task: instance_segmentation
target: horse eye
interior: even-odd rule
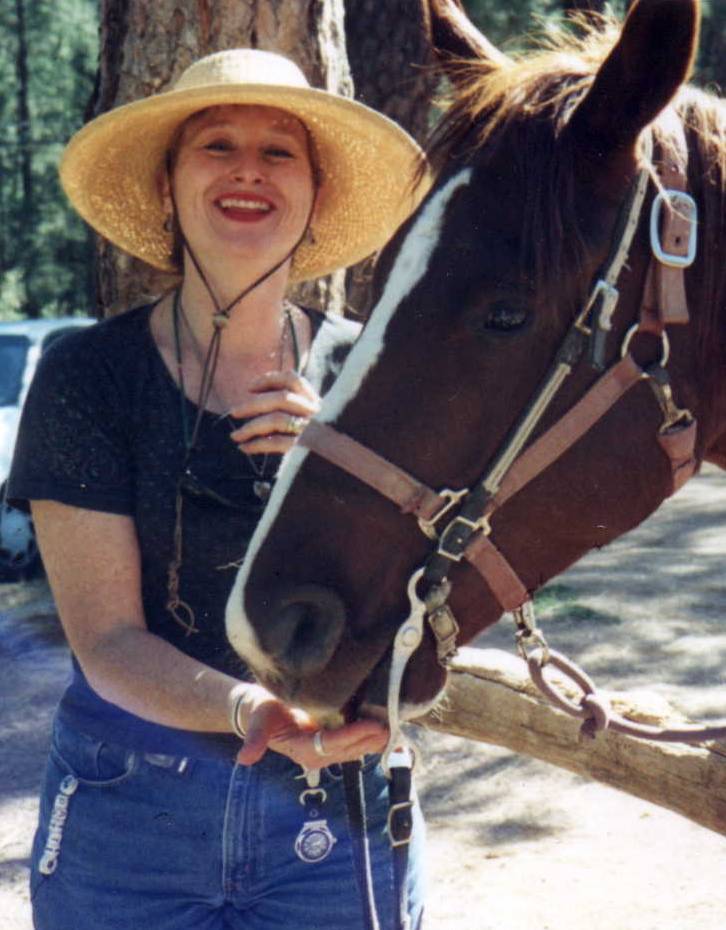
[[[479,316],[473,327],[475,331],[484,334],[491,332],[497,332],[506,333],[518,330],[527,322],[528,316],[527,309],[523,306],[505,301],[499,301],[491,304],[483,314]]]

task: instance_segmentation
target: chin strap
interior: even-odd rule
[[[313,196],[303,230],[298,239],[283,257],[270,268],[248,285],[230,302],[226,305],[222,305],[218,299],[198,258],[191,246],[182,228],[177,205],[172,184],[170,188],[170,197],[180,236],[183,249],[187,253],[215,308],[213,320],[215,329],[215,336],[224,328],[235,306],[282,267],[288,260],[292,258],[308,234],[317,201],[319,187],[315,184]],[[208,353],[208,359],[212,353],[211,344]]]

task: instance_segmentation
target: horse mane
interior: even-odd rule
[[[478,162],[492,159],[505,135],[515,142],[507,152],[522,180],[526,197],[522,235],[522,268],[535,268],[534,280],[527,282],[542,304],[556,294],[562,267],[580,270],[586,257],[586,230],[575,201],[575,161],[577,154],[564,129],[572,112],[588,91],[599,68],[620,34],[620,23],[612,16],[581,14],[570,19],[571,26],[549,27],[538,48],[511,57],[508,65],[492,69],[487,61],[452,61],[449,66],[454,76],[443,117],[428,139],[427,154],[436,172],[476,156]],[[690,154],[690,189],[702,205],[703,253],[706,257],[701,306],[706,317],[699,324],[699,342],[711,358],[715,341],[720,347],[720,360],[726,360],[726,264],[723,260],[726,231],[726,103],[716,97],[689,86],[680,90],[675,106],[686,128]]]

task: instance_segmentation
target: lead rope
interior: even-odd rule
[[[342,763],[343,784],[346,804],[346,813],[351,841],[353,865],[356,882],[358,886],[366,930],[380,930],[380,923],[376,907],[367,827],[365,793],[361,760]]]
[[[409,849],[412,836],[413,822],[413,803],[411,799],[412,783],[412,769],[413,759],[409,748],[398,750],[391,761],[389,784],[389,808],[387,822],[387,829],[392,851],[394,886],[394,905],[397,909],[397,917],[400,930],[410,930],[410,916],[408,910],[408,877]]]
[[[594,738],[600,732],[608,730],[636,738],[657,742],[707,743],[726,739],[726,725],[704,726],[689,726],[678,728],[661,728],[629,720],[614,712],[608,698],[599,691],[589,675],[572,660],[557,651],[550,649],[542,630],[536,626],[534,603],[530,600],[512,613],[517,629],[515,637],[519,655],[526,663],[531,679],[540,691],[550,702],[570,716],[582,720],[580,738]],[[573,700],[544,676],[545,666],[556,668],[570,684],[575,686],[583,694],[578,701]],[[534,647],[530,653],[526,652],[529,646]]]
[[[387,818],[387,831],[391,848],[391,856],[396,930],[410,930],[410,916],[408,912],[408,878],[409,848],[413,829],[412,772],[412,756],[408,747],[396,751],[390,759],[389,792],[389,808]],[[346,810],[350,833],[355,876],[359,891],[366,930],[381,930],[376,904],[367,827],[365,792],[361,761],[342,763]]]

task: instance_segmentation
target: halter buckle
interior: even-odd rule
[[[423,517],[418,517],[418,523],[421,530],[429,539],[436,540],[439,538],[436,529],[436,525],[441,519],[445,515],[465,497],[469,489],[463,489],[459,491],[455,491],[447,488],[438,492],[438,496],[446,501],[439,510],[431,517],[427,519]]]
[[[537,625],[534,604],[530,599],[511,612],[517,628],[515,635],[516,649],[522,659],[527,663],[530,657],[527,651],[528,648],[534,647],[541,650],[540,666],[545,666],[550,661],[550,649],[543,632]]]
[[[589,314],[587,327],[584,323],[579,327],[589,336],[589,356],[590,364],[598,371],[604,370],[607,344],[607,337],[612,328],[612,319],[618,304],[620,295],[619,289],[605,279],[600,277],[593,289],[585,312]]]
[[[412,821],[411,812],[413,808],[413,801],[408,800],[392,804],[389,808],[387,819],[387,828],[390,845],[393,848],[407,845],[411,842],[412,828]]]
[[[652,251],[657,260],[668,267],[685,268],[693,264],[696,256],[697,246],[697,225],[698,209],[696,203],[690,195],[682,191],[674,189],[666,189],[658,192],[651,207],[650,224],[650,238]],[[660,231],[660,221],[664,205],[674,212],[679,213],[688,224],[688,241],[685,255],[666,251],[662,243]]]
[[[612,329],[612,318],[618,303],[620,295],[619,289],[602,277],[597,282],[592,291],[586,310],[590,312],[594,308],[596,312],[596,319],[591,320],[590,331],[596,327],[601,330],[608,331]]]
[[[488,515],[473,521],[458,514],[448,525],[441,535],[437,549],[437,553],[452,561],[457,562],[461,561],[464,556],[466,547],[471,537],[477,532],[482,531],[488,536],[491,532]]]

